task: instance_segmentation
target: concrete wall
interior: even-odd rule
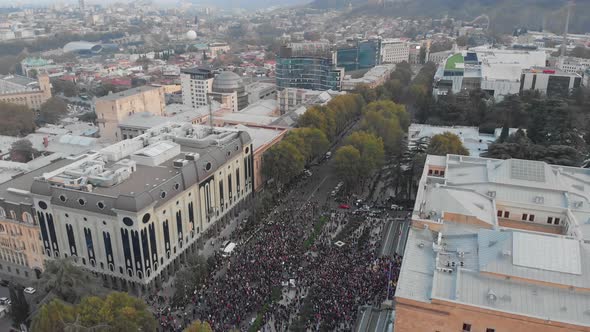
[[[101,137],[107,139],[112,142],[116,142],[122,139],[119,134],[119,124],[124,120],[134,113],[147,112],[162,116],[164,115],[165,102],[164,91],[162,87],[152,89],[128,96],[122,96],[121,98],[102,100],[104,99],[98,99],[95,104],[98,123]]]

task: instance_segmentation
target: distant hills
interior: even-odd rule
[[[374,14],[398,17],[441,17],[448,16],[463,19],[472,19],[482,14],[487,14],[491,19],[491,28],[496,31],[503,32],[508,32],[519,26],[538,29],[544,25],[546,29],[559,33],[563,31],[563,27],[565,20],[565,6],[568,0],[397,0],[393,2],[388,2],[385,8],[376,8],[368,5],[369,0],[314,0],[310,6],[317,8],[346,8],[351,2],[358,14]],[[590,16],[590,1],[584,0],[578,0],[570,21],[570,32],[575,33],[590,32],[590,20],[586,19]]]

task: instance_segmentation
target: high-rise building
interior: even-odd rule
[[[340,90],[345,69],[336,67],[336,62],[335,55],[328,43],[310,42],[308,43],[292,43],[287,46],[283,46],[280,51],[276,66],[276,80],[278,89],[289,88],[298,88],[323,91],[328,90]]]
[[[336,52],[337,63],[337,67],[343,68],[347,71],[352,71],[372,68],[381,63],[380,40],[367,40],[355,42],[353,46],[349,46],[338,48]]]
[[[200,106],[208,105],[208,97],[212,90],[214,75],[212,69],[206,68],[194,68],[192,69],[188,69],[182,70],[180,77],[181,81],[183,104],[190,107],[196,108]]]
[[[156,286],[176,270],[189,254],[195,254],[208,230],[225,222],[250,199],[254,184],[253,143],[247,132],[235,129],[210,128],[196,125],[168,123],[148,130],[145,134],[75,158],[59,160],[41,169],[21,176],[0,186],[0,241],[3,245],[0,251],[0,269],[33,276],[41,271],[43,264],[33,253],[44,255],[45,259],[72,257],[76,264],[101,275],[106,283],[116,289],[131,290]]]
[[[85,0],[78,0],[79,6],[79,8],[80,12],[84,12],[85,10]]]
[[[590,304],[590,270],[587,263],[590,258],[590,238],[588,198],[585,188],[590,180],[590,170],[577,167],[554,166],[542,162],[516,159],[500,160],[466,156],[427,156],[416,199],[395,295],[395,331],[405,332],[422,331],[484,331],[557,332],[590,330],[590,316],[587,311]]]
[[[119,132],[119,124],[129,116],[136,113],[147,112],[159,115],[164,115],[165,102],[164,89],[162,86],[143,86],[116,93],[111,93],[95,100],[95,109],[101,137],[102,137],[114,142],[124,139]]]

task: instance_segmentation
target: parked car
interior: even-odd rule
[[[350,206],[346,204],[340,204],[339,207],[341,209],[350,209]]]
[[[26,287],[24,290],[25,293],[30,294],[34,294],[36,291],[36,289],[31,287]]]
[[[10,305],[11,303],[10,299],[9,299],[6,297],[0,297],[0,305]]]

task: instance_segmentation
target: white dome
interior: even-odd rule
[[[197,37],[197,33],[193,30],[189,30],[186,34],[186,38],[190,40],[195,40]]]

